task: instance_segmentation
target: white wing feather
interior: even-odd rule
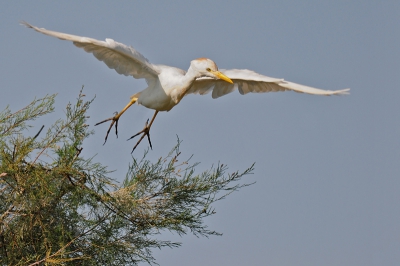
[[[100,41],[95,39],[73,35],[47,30],[43,28],[39,28],[31,25],[26,22],[20,22],[24,25],[37,31],[38,32],[64,40],[72,41],[75,46],[82,48],[87,52],[92,53],[98,60],[102,61],[110,68],[116,70],[117,73],[138,78],[145,78],[148,82],[159,75],[158,67],[152,64],[141,54],[132,47],[116,42],[111,39],[107,39],[104,41]]]
[[[243,70],[236,69],[226,70],[221,69],[220,72],[229,77],[234,83],[234,84],[227,83],[226,81],[213,79],[206,77],[198,78],[188,92],[189,93],[204,95],[212,91],[212,97],[217,98],[225,95],[237,89],[238,89],[239,93],[243,95],[250,92],[255,93],[273,92],[290,90],[301,93],[305,93],[317,95],[333,95],[348,94],[349,89],[339,90],[335,91],[325,90],[315,88],[286,81],[282,79],[273,78],[262,75],[250,70],[243,69]]]

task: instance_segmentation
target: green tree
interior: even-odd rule
[[[139,160],[133,159],[122,185],[108,177],[109,169],[90,158],[83,158],[81,153],[83,141],[93,133],[85,123],[87,118],[87,111],[92,101],[84,101],[82,90],[75,104],[69,104],[66,109],[66,118],[58,120],[40,137],[42,129],[33,137],[25,137],[29,122],[53,111],[55,95],[48,96],[34,101],[24,108],[14,113],[8,107],[0,113],[0,257],[1,265],[135,265],[141,262],[155,263],[155,259],[152,255],[152,248],[177,247],[182,243],[160,240],[156,237],[163,231],[175,232],[181,235],[189,233],[199,236],[221,235],[219,233],[208,229],[204,222],[204,218],[215,213],[212,204],[240,188],[249,185],[236,182],[252,171],[253,166],[241,173],[225,174],[226,166],[220,165],[199,174],[194,173],[196,164],[190,164],[186,161],[178,162],[179,150],[179,142],[166,157],[152,163],[144,157]]]

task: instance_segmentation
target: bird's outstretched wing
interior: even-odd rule
[[[218,80],[206,77],[198,78],[190,89],[187,94],[193,93],[203,95],[212,91],[212,97],[217,98],[225,95],[237,89],[238,89],[239,93],[243,95],[250,92],[257,93],[284,91],[289,90],[301,93],[305,93],[317,95],[334,95],[347,94],[350,89],[336,90],[337,91],[324,90],[315,88],[286,81],[282,79],[273,78],[262,75],[250,70],[243,69],[243,70],[236,69],[226,70],[221,69],[220,72],[229,77],[234,83],[232,84],[226,82],[222,80]]]
[[[73,35],[47,30],[46,29],[33,26],[26,22],[21,22],[21,24],[38,32],[64,40],[72,41],[75,46],[82,48],[87,52],[92,53],[98,60],[102,61],[110,68],[116,70],[117,73],[138,78],[144,78],[148,81],[153,78],[158,76],[159,73],[157,67],[149,62],[146,58],[132,47],[117,42],[111,39],[107,39],[104,41],[100,41],[95,39]]]

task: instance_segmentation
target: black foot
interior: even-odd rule
[[[149,119],[148,119],[145,124],[145,127],[139,132],[128,139],[129,140],[141,134],[142,134],[141,138],[139,140],[133,148],[131,153],[133,153],[133,152],[139,144],[144,138],[146,135],[147,137],[151,148],[152,150],[152,144],[150,139],[150,135],[149,130],[150,132],[150,126],[149,128],[148,123]]]
[[[109,118],[95,124],[95,126],[99,125],[105,122],[112,120],[112,121],[106,134],[105,140],[103,144],[104,145],[106,143],[109,133],[111,129],[115,122],[115,133],[118,139],[118,129],[117,131],[119,117],[118,113],[113,117]]]

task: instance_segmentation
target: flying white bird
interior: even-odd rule
[[[184,96],[191,93],[203,95],[212,91],[212,98],[218,98],[236,90],[243,95],[252,92],[257,93],[283,91],[289,90],[297,92],[318,95],[333,95],[348,94],[349,89],[338,90],[334,91],[318,89],[286,81],[282,79],[268,77],[247,69],[218,70],[217,66],[212,60],[205,58],[196,59],[191,61],[188,71],[169,66],[152,64],[141,54],[131,47],[110,39],[104,41],[52,31],[30,25],[26,22],[20,23],[41,33],[61,39],[72,41],[74,45],[94,55],[98,60],[102,61],[110,68],[121,74],[139,79],[144,77],[148,85],[147,88],[131,96],[130,102],[118,113],[114,116],[95,124],[98,125],[107,121],[111,121],[104,144],[114,123],[117,137],[118,121],[122,114],[135,102],[155,111],[150,123],[146,122],[144,129],[133,136],[129,139],[142,134],[133,151],[146,135],[152,149],[149,132],[155,118],[159,111],[169,111],[182,100]]]

